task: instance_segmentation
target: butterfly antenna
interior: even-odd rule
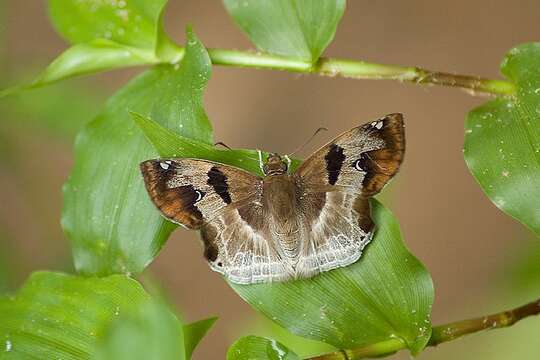
[[[217,142],[213,145],[215,146],[220,145],[230,150],[231,150],[233,149],[229,147],[229,146],[222,142]]]
[[[328,131],[328,129],[324,127],[320,127],[315,131],[311,137],[300,146],[291,153],[286,156],[291,156],[293,155],[302,149],[314,139],[317,134],[324,130],[324,131]]]

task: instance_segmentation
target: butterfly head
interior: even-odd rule
[[[266,176],[279,175],[286,173],[289,167],[287,162],[285,158],[276,153],[270,153],[263,167],[263,171]]]

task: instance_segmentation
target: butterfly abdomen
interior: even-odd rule
[[[297,201],[297,190],[296,185],[288,174],[269,176],[264,179],[263,192],[263,201],[268,229],[272,237],[276,242],[284,257],[293,261],[299,256],[300,226],[300,217],[298,216]]]

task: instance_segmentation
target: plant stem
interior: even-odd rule
[[[493,80],[472,76],[461,75],[432,71],[416,67],[380,64],[354,60],[330,58],[321,58],[314,64],[308,61],[264,53],[219,49],[208,49],[209,56],[213,64],[219,65],[241,67],[264,69],[282,70],[300,73],[315,74],[326,76],[338,76],[357,79],[382,79],[406,81],[418,84],[454,87],[468,90],[472,94],[480,93],[496,95],[511,95],[516,91],[513,83],[501,80]]]
[[[540,314],[540,299],[530,303],[511,310],[491,315],[460,321],[438,326],[432,328],[432,334],[426,346],[437,346],[438,344],[454,340],[462,336],[484,330],[508,327],[524,318],[531,316]],[[307,360],[354,360],[372,357],[378,357],[387,356],[406,348],[406,344],[402,341],[398,339],[391,339],[360,348],[348,350],[342,350],[310,358]]]

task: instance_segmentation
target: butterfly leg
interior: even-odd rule
[[[259,165],[262,173],[264,174],[264,164],[262,155],[262,151],[261,150],[257,150],[259,159]]]
[[[289,156],[290,155],[285,155],[283,156],[284,158],[287,162],[287,172],[290,172],[292,161]]]

